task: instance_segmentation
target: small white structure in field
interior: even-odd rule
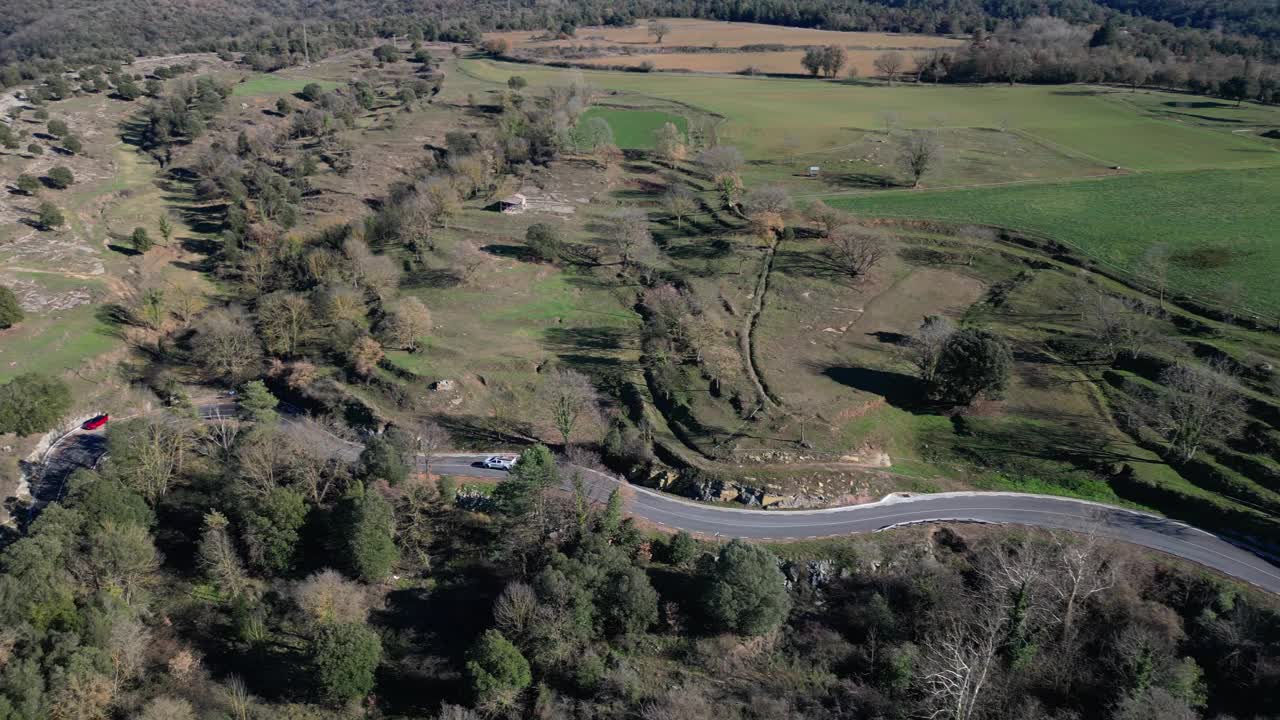
[[[517,193],[500,200],[500,209],[502,213],[511,214],[518,214],[524,212],[527,207],[527,199],[525,195]]]
[[[818,177],[820,173],[820,166],[809,166],[806,174],[810,177]]]

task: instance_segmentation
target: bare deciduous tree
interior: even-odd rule
[[[854,279],[862,278],[879,264],[889,253],[887,242],[882,236],[865,230],[857,226],[846,225],[836,228],[827,239],[827,257],[843,273]]]
[[[652,237],[649,230],[647,215],[640,208],[628,207],[614,212],[608,234],[608,239],[616,249],[624,265],[629,265],[637,258],[643,255],[647,246],[652,245]]]
[[[916,334],[909,339],[906,345],[906,357],[914,365],[921,380],[930,385],[935,381],[939,359],[948,339],[956,330],[955,324],[945,316],[934,315],[926,317]]]
[[[421,425],[416,437],[417,451],[424,461],[424,470],[426,475],[430,477],[432,459],[440,451],[449,447],[452,442],[452,438],[447,430],[439,424],[433,421],[427,421]]]
[[[1208,365],[1174,365],[1161,373],[1160,380],[1163,390],[1155,400],[1148,405],[1148,418],[1153,428],[1162,434],[1183,461],[1191,461],[1207,443],[1234,437],[1239,433],[1245,416],[1243,400],[1230,368],[1225,362],[1214,361]]]
[[[831,207],[821,200],[815,200],[806,210],[806,216],[813,222],[821,227],[824,236],[830,236],[833,231],[848,221],[848,214]]]
[[[364,587],[358,583],[348,579],[335,570],[328,569],[313,574],[297,584],[293,591],[293,599],[309,620],[322,625],[351,623],[362,624],[366,622],[370,604],[370,599]]]
[[[663,208],[675,219],[677,228],[681,228],[686,217],[698,209],[699,204],[697,197],[689,187],[682,183],[672,183],[662,197]]]
[[[536,594],[530,586],[521,582],[512,582],[507,585],[495,603],[493,612],[496,626],[506,637],[518,643],[527,637],[537,618],[540,604]]]
[[[686,139],[684,135],[675,124],[668,122],[654,132],[655,153],[671,167],[685,158],[687,151]]]
[[[161,696],[152,699],[143,708],[137,720],[196,720],[195,710],[190,702],[182,699],[165,696]]]
[[[653,20],[648,25],[647,31],[649,35],[655,38],[657,43],[660,44],[663,42],[663,38],[671,32],[671,26],[667,23],[660,20]]]
[[[143,670],[146,655],[150,648],[151,634],[140,622],[131,618],[122,618],[113,623],[108,639],[107,648],[112,667],[112,682],[116,692],[120,691],[125,685],[139,676]]]
[[[383,339],[389,345],[409,350],[416,350],[422,337],[431,330],[432,320],[430,312],[417,297],[405,297],[394,304],[384,319],[380,328]]]
[[[1163,308],[1167,288],[1169,267],[1172,253],[1168,245],[1163,243],[1159,243],[1149,247],[1138,260],[1136,271],[1140,278],[1151,284],[1157,290],[1161,307]]]
[[[996,660],[1003,623],[999,614],[989,609],[979,609],[979,619],[971,621],[953,620],[938,634],[926,641],[921,678],[927,717],[940,720],[970,720],[978,716],[989,689]]]
[[[895,51],[891,51],[882,54],[875,58],[873,62],[873,66],[877,72],[886,77],[891,86],[906,64],[906,56],[900,52]]]
[[[1105,544],[1095,532],[1089,532],[1079,536],[1069,536],[1055,532],[1053,538],[1056,549],[1056,571],[1047,574],[1048,586],[1057,598],[1061,606],[1061,617],[1062,637],[1067,638],[1071,637],[1077,608],[1090,597],[1115,585],[1116,565],[1105,551]]]
[[[292,355],[303,341],[311,322],[311,302],[303,294],[287,291],[277,291],[261,297],[257,304],[257,312],[259,333],[270,352],[277,355]]]
[[[255,374],[261,363],[262,352],[260,343],[253,330],[253,325],[242,308],[233,307],[211,311],[197,322],[195,335],[192,341],[193,358],[211,379],[236,385]]]
[[[1109,294],[1095,291],[1087,294],[1083,300],[1082,321],[1089,334],[1101,344],[1108,357],[1114,360],[1124,354],[1135,357],[1149,344],[1158,337],[1158,331],[1154,320],[1138,300],[1127,298],[1119,298]]]
[[[745,164],[745,160],[740,150],[734,146],[719,145],[700,152],[695,161],[700,165],[713,177],[727,173],[737,173]]]
[[[748,192],[743,200],[743,208],[745,213],[749,215],[761,213],[773,213],[779,215],[786,213],[791,207],[790,197],[785,188],[777,185],[765,185]]]
[[[353,344],[348,354],[351,365],[356,374],[364,378],[371,377],[381,362],[385,354],[383,348],[373,337],[366,335],[357,339]]]
[[[595,412],[599,400],[598,395],[590,379],[582,373],[572,370],[558,369],[551,373],[545,380],[540,388],[539,399],[562,438],[564,446],[568,449],[573,431],[583,416]]]
[[[192,451],[194,435],[192,426],[188,421],[168,415],[140,418],[118,426],[108,436],[108,446],[111,457],[108,469],[121,483],[142,494],[153,506],[167,493],[172,483],[180,476],[185,456]]]
[[[942,147],[933,133],[921,131],[912,132],[905,140],[900,150],[900,162],[903,169],[913,181],[912,187],[919,187],[921,181],[926,174],[935,169],[942,159]]]

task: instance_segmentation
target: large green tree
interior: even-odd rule
[[[775,629],[786,620],[792,603],[785,587],[785,579],[778,565],[777,558],[764,548],[735,539],[723,548],[707,577],[704,597],[708,616],[722,629],[746,635],[759,635]]]
[[[470,652],[466,667],[477,702],[483,704],[504,704],[512,699],[514,695],[531,684],[532,675],[529,663],[519,650],[504,636],[496,630],[490,629],[485,632]]]
[[[363,624],[348,623],[322,626],[312,644],[312,661],[315,679],[325,696],[336,702],[346,702],[364,697],[373,689],[375,682],[375,672],[382,656],[381,640],[375,632]]]
[[[382,480],[393,486],[397,486],[407,478],[410,469],[405,457],[405,451],[391,438],[384,436],[375,436],[370,438],[360,456],[359,461],[361,472],[366,481]]]
[[[239,409],[245,418],[260,424],[270,424],[276,422],[279,416],[276,410],[279,402],[261,380],[255,380],[245,384],[237,398]]]
[[[974,329],[962,329],[951,334],[946,340],[938,357],[931,393],[938,399],[959,404],[968,404],[984,393],[998,394],[1006,385],[1012,364],[1012,356],[1008,346],[1002,339],[986,331]]]
[[[25,435],[45,432],[55,427],[59,419],[70,410],[72,401],[69,387],[60,379],[36,373],[25,373],[0,386],[0,433],[15,433]]]
[[[658,595],[645,572],[638,567],[628,566],[614,570],[610,573],[598,593],[598,605],[603,615],[604,628],[609,634],[626,636],[642,633],[658,620]]]
[[[386,579],[399,558],[398,551],[394,542],[394,518],[393,509],[389,502],[376,490],[357,490],[356,496],[349,498],[347,511],[348,523],[346,528],[348,563],[355,574],[366,582],[379,582]]]
[[[268,492],[265,497],[255,499],[246,510],[244,518],[245,538],[251,561],[259,567],[273,574],[285,573],[292,568],[296,560],[301,530],[306,520],[308,509],[304,496],[300,493],[289,488],[277,487]]]
[[[518,461],[506,480],[500,483],[493,493],[493,498],[500,513],[510,518],[522,518],[541,510],[544,492],[548,489],[557,486],[559,477],[554,457],[546,446],[539,444],[523,451]]]

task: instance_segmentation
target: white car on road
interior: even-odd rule
[[[486,458],[481,464],[485,468],[498,470],[511,471],[518,461],[518,457],[513,455],[497,455]]]

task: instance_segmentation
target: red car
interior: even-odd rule
[[[109,420],[109,414],[103,414],[86,421],[82,426],[82,428],[89,431],[96,430],[106,425]]]

